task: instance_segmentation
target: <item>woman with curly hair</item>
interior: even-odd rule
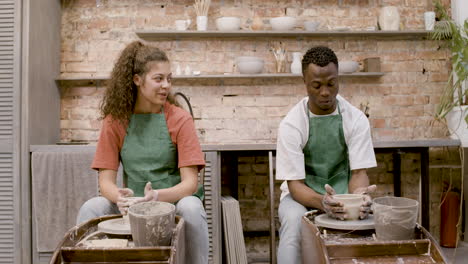
[[[90,199],[81,207],[77,219],[78,224],[93,218],[109,214],[126,214],[130,203],[128,196],[142,197],[131,204],[147,201],[162,201],[176,204],[176,213],[184,218],[186,225],[186,233],[187,259],[192,263],[208,263],[208,232],[206,216],[201,200],[203,196],[203,187],[198,185],[198,172],[206,165],[190,114],[175,105],[171,92],[171,80],[172,76],[169,60],[164,52],[157,48],[135,41],[127,46],[122,52],[115,65],[100,108],[103,122],[92,168],[99,171],[99,186],[102,196]],[[123,166],[123,181],[126,188],[119,188],[116,184],[116,180],[119,163]]]

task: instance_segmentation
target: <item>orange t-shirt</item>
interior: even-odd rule
[[[178,154],[178,167],[197,166],[200,171],[205,165],[204,156],[197,136],[192,118],[186,111],[167,102],[164,107],[164,112],[168,130],[173,143],[176,146]],[[120,162],[120,152],[123,146],[126,130],[128,124],[124,125],[110,116],[105,116],[103,122],[93,162],[91,167],[94,169],[107,169],[118,170]]]

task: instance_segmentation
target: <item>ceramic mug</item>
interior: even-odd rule
[[[425,29],[428,30],[432,30],[434,29],[435,19],[435,12],[431,11],[424,13],[424,17]]]

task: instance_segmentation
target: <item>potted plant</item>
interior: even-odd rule
[[[432,39],[439,40],[443,40],[449,47],[451,54],[452,69],[444,89],[439,103],[436,108],[435,119],[439,121],[446,122],[452,138],[460,138],[464,147],[468,147],[468,94],[465,85],[468,75],[468,21],[466,18],[462,26],[449,17],[445,8],[439,1],[435,1],[435,10],[438,15],[439,21],[435,22],[434,30],[431,34]]]

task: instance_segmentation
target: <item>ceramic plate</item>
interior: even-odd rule
[[[131,234],[130,224],[126,224],[123,219],[124,218],[116,218],[108,220],[99,223],[98,226],[98,230],[104,233],[113,234],[119,234],[124,235]]]
[[[349,27],[343,26],[338,26],[340,27],[335,27],[334,30],[337,31],[348,31],[351,29]]]
[[[374,229],[374,220],[373,215],[368,215],[370,216],[366,219],[362,220],[346,220],[344,221],[330,218],[327,214],[322,214],[316,217],[315,218],[315,224],[318,226],[335,229],[344,230],[365,230]]]

